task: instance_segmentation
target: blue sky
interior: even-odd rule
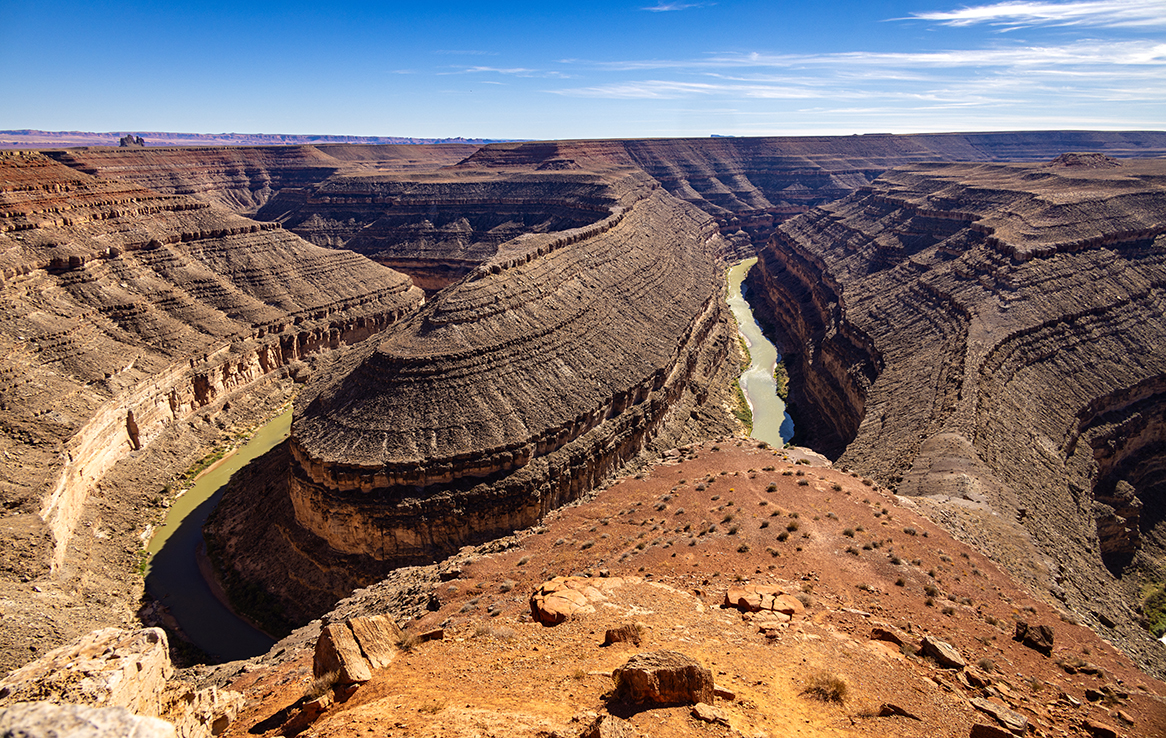
[[[943,0],[824,2],[685,1],[493,3],[297,2],[145,2],[0,0],[0,129],[336,134],[537,139],[733,135],[789,135],[1031,129],[1166,129],[1166,0],[1088,0],[967,3]]]

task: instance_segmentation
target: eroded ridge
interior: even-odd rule
[[[280,368],[315,353],[360,341],[380,331],[420,305],[421,294],[406,277],[353,254],[323,250],[272,224],[258,223],[185,196],[160,194],[129,183],[95,178],[33,153],[0,155],[0,400],[4,413],[0,450],[9,461],[2,470],[5,529],[21,540],[5,567],[27,578],[50,569],[67,577],[71,543],[91,493],[119,460],[127,459],[202,410],[214,411],[269,381]],[[111,539],[98,518],[93,532],[99,541]],[[139,532],[136,524],[117,532],[130,540]],[[134,546],[117,548],[130,557]]]
[[[1014,570],[1065,600],[1090,620],[1104,612],[1132,640],[1138,631],[1105,566],[1120,574],[1142,545],[1154,552],[1138,561],[1153,571],[1160,556],[1163,410],[1166,254],[1166,165],[1157,160],[1127,161],[1078,156],[1032,165],[922,165],[891,170],[867,189],[784,224],[763,254],[757,283],[768,299],[795,381],[794,405],[811,418],[799,422],[825,449],[906,493],[956,499],[966,509],[984,502],[1010,520],[1019,520],[1044,555],[1006,561]]]
[[[712,219],[657,189],[602,233],[493,272],[488,270],[449,289],[377,345],[361,351],[312,388],[293,422],[291,496],[299,523],[338,550],[386,561],[414,561],[535,522],[542,514],[581,495],[614,468],[631,458],[675,416],[681,420],[706,391],[701,382],[718,370],[729,348],[724,302],[711,254],[719,237]]]

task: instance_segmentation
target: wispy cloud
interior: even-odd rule
[[[641,8],[641,10],[652,12],[669,12],[715,5],[715,3],[700,2],[696,3],[666,2],[661,1],[654,6]]]
[[[544,78],[567,79],[571,76],[562,72],[541,70],[523,67],[495,67],[478,65],[480,66],[461,67],[437,73],[441,75],[468,74],[494,74],[530,78]]]
[[[1006,2],[968,7],[947,11],[913,13],[910,17],[896,20],[919,20],[934,21],[946,26],[958,27],[985,24],[1009,29],[1040,26],[1085,26],[1114,28],[1121,27],[1166,27],[1166,3],[1161,0],[1089,0],[1080,2]]]

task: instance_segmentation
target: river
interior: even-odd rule
[[[740,333],[744,338],[750,354],[751,364],[741,375],[739,383],[752,412],[753,424],[751,436],[778,448],[783,447],[792,437],[794,432],[793,421],[787,411],[785,402],[777,395],[774,371],[780,358],[775,346],[764,336],[743,293],[747,288],[743,283],[748,271],[757,262],[755,257],[736,264],[728,273],[728,303],[737,321]]]
[[[190,640],[216,661],[241,659],[265,653],[274,643],[273,639],[238,617],[216,597],[199,569],[197,552],[203,544],[202,528],[221,497],[221,487],[236,471],[281,443],[290,434],[291,408],[259,429],[248,442],[199,476],[191,488],[173,502],[163,524],[155,533],[147,549],[148,560],[145,581],[147,592],[168,608]]]

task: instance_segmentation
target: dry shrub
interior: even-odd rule
[[[835,674],[823,671],[813,675],[808,682],[803,694],[824,702],[843,703],[847,697],[849,686],[841,677]]]
[[[305,689],[304,698],[308,700],[313,700],[319,698],[335,685],[339,677],[339,670],[332,670],[314,679]]]

